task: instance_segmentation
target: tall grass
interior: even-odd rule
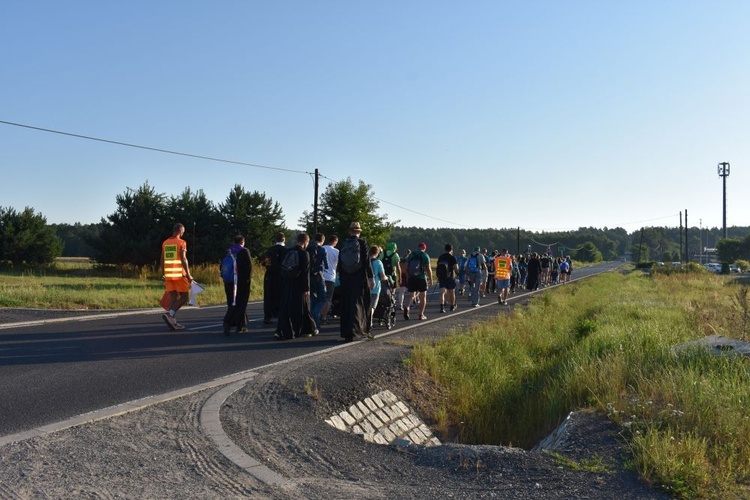
[[[85,262],[62,262],[46,267],[15,272],[9,271],[0,274],[0,307],[15,307],[73,309],[124,309],[157,307],[164,291],[164,284],[159,273],[155,269],[124,266],[99,266]],[[196,297],[197,305],[213,305],[222,304],[226,301],[224,288],[219,275],[218,265],[191,266],[191,272],[195,280],[206,287],[205,291]],[[251,299],[262,298],[264,267],[255,264],[252,282]]]
[[[723,278],[702,273],[647,277],[638,272],[627,276],[611,273],[572,285],[557,288],[533,299],[529,306],[516,308],[513,312],[434,345],[417,345],[411,362],[416,376],[430,375],[448,396],[434,411],[439,428],[455,430],[457,440],[466,443],[486,443],[531,447],[558,425],[569,411],[588,406],[607,413],[623,430],[633,454],[633,464],[643,477],[680,498],[750,496],[750,372],[748,359],[715,357],[695,348],[676,354],[672,346],[715,332],[731,337],[741,328],[742,308],[736,304],[743,291]]]

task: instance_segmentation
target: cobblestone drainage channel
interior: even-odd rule
[[[360,435],[368,442],[385,445],[394,444],[404,445],[413,444],[425,446],[439,446],[441,442],[412,410],[397,398],[391,391],[385,390],[355,403],[348,408],[324,421],[339,430]]]

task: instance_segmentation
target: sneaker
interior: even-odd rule
[[[501,297],[499,295],[498,298],[498,304],[502,305],[503,303],[503,301]]]
[[[450,307],[450,311],[454,311],[457,307],[457,304],[455,303],[453,303]]]
[[[275,332],[274,335],[274,339],[277,340],[283,340],[283,338],[280,332]]]
[[[404,311],[404,320],[409,320],[409,310],[407,307]]]
[[[478,304],[473,304],[472,307],[477,308],[481,306]]]
[[[246,327],[242,327],[237,329],[236,333],[241,334],[248,333],[248,329]]]
[[[423,320],[421,321],[427,320],[427,317],[424,315],[420,315],[419,318],[419,320]]]
[[[162,315],[162,318],[167,325],[171,330],[175,330],[177,329],[175,325],[177,324],[175,319],[167,313],[166,313]]]
[[[175,330],[180,330],[185,329],[185,326],[181,324],[175,322],[174,326]]]
[[[445,310],[445,306],[446,305],[442,304],[440,306],[440,313],[444,313],[446,312]]]

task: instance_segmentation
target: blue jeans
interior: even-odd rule
[[[311,314],[313,317],[318,328],[320,328],[321,322],[321,311],[326,301],[326,289],[325,282],[319,274],[311,277],[310,286],[310,304]]]
[[[482,272],[469,272],[467,278],[470,283],[470,300],[472,305],[479,304],[479,288],[482,278]]]

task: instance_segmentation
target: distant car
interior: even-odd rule
[[[680,267],[681,265],[681,263],[679,262],[673,262],[671,263],[672,267]]]
[[[704,265],[708,271],[713,272],[719,274],[721,273],[721,264],[719,263],[708,263]]]
[[[739,273],[741,272],[738,266],[734,265],[735,264],[730,264],[729,267],[730,272],[733,273]]]

